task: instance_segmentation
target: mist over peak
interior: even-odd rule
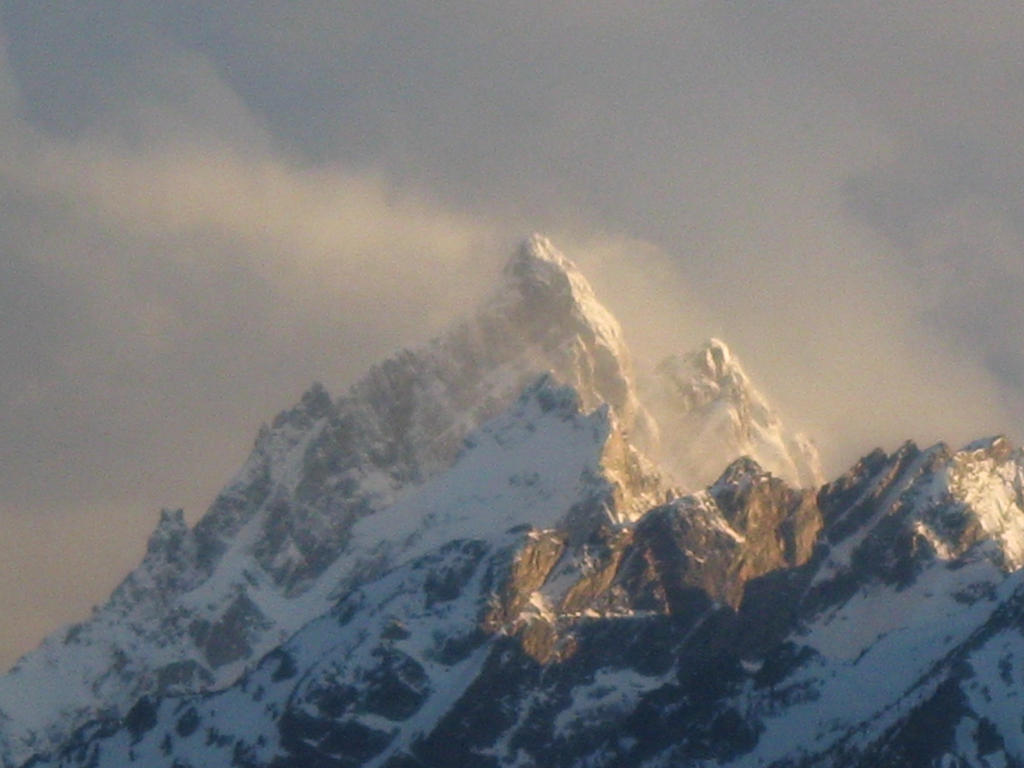
[[[158,507],[181,508],[193,522],[244,458],[256,426],[318,378],[336,395],[393,352],[435,338],[486,295],[511,243],[533,228],[549,233],[586,276],[629,340],[635,380],[644,379],[645,362],[694,348],[709,335],[725,338],[786,423],[816,436],[830,476],[877,444],[891,451],[904,440],[966,442],[983,433],[1024,437],[1022,224],[1024,163],[1017,128],[1024,120],[1020,93],[1022,20],[1011,2],[973,8],[898,0],[884,12],[860,0],[820,9],[804,1],[747,8],[729,4],[682,4],[624,10],[604,1],[579,8],[456,2],[410,13],[404,6],[299,3],[119,3],[98,0],[84,4],[0,3],[0,320],[1,519],[12,547],[0,561],[0,654],[10,662],[55,625],[84,618],[141,556]]]
[[[897,724],[909,732],[935,721],[928,698],[933,686],[971,690],[935,635],[961,655],[977,652],[977,638],[999,637],[1004,650],[1021,644],[1005,632],[1024,603],[1024,510],[1020,503],[1024,453],[1002,437],[977,440],[955,453],[944,442],[922,451],[909,441],[896,453],[873,452],[833,482],[824,485],[814,443],[787,428],[718,337],[632,377],[616,322],[569,260],[536,239],[517,252],[495,295],[436,338],[383,359],[335,400],[317,383],[260,432],[247,460],[192,528],[180,510],[163,510],[141,562],[85,622],[51,634],[0,680],[0,764],[66,765],[178,764],[180,755],[215,763],[226,749],[252,766],[302,764],[325,755],[359,766],[413,760],[428,765],[469,764],[486,749],[500,764],[517,765],[522,751],[569,766],[657,756],[664,766],[692,756],[723,766],[761,757],[825,756],[855,735],[866,740],[864,766]],[[657,712],[686,712],[687,729],[658,719],[635,728],[636,716],[665,698]],[[826,709],[774,693],[778,680],[794,681]],[[877,604],[909,593],[927,611],[879,611]],[[970,723],[989,710],[989,695],[952,711]],[[611,727],[629,738],[566,740],[566,735]],[[893,678],[914,704],[909,714],[891,703]],[[581,697],[600,678],[625,676],[630,680]],[[991,754],[991,745],[963,741],[948,749]],[[507,751],[500,744],[533,732],[527,746]],[[851,626],[837,634],[831,625],[837,613]],[[815,734],[790,732],[805,720]],[[853,669],[867,657],[872,675]],[[699,692],[701,708],[685,709]]]

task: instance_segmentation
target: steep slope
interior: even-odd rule
[[[607,509],[588,489],[616,433],[604,410],[585,416],[573,396],[542,381],[515,411],[486,427],[451,471],[424,486],[423,500],[410,499],[401,516],[411,526],[430,518],[435,499],[444,498],[468,536],[450,540],[430,523],[418,543],[271,654],[238,684],[219,694],[140,701],[123,721],[96,722],[44,765],[251,766],[710,766],[1010,766],[1024,764],[1019,692],[1024,672],[1024,572],[1016,561],[1024,455],[1002,439],[977,442],[956,453],[941,445],[922,451],[909,443],[890,456],[876,451],[816,496],[792,489],[747,459],[737,461],[707,491],[654,508],[630,524],[628,515],[597,514],[583,538],[572,535],[574,514]],[[531,488],[561,488],[561,492],[524,498],[523,469],[537,475]],[[507,485],[486,476],[510,445]],[[585,480],[572,485],[550,473],[564,471]]]
[[[814,448],[788,434],[722,343],[715,341],[685,360],[665,363],[653,398],[661,426],[635,388],[632,364],[617,321],[597,300],[583,275],[543,237],[533,235],[509,260],[495,293],[471,317],[421,349],[404,351],[379,364],[336,401],[318,384],[259,433],[248,461],[191,530],[180,512],[164,511],[142,562],[87,621],[51,636],[0,680],[0,764],[13,765],[64,742],[69,731],[90,720],[113,723],[140,697],[184,696],[228,687],[267,653],[350,594],[414,558],[438,552],[452,539],[486,540],[475,520],[446,513],[460,487],[443,484],[481,454],[473,444],[499,414],[510,423],[533,424],[528,402],[545,403],[556,412],[567,397],[575,414],[606,424],[586,488],[548,483],[543,492],[577,494],[557,521],[538,508],[541,474],[508,472],[509,453],[494,454],[475,471],[503,487],[506,476],[524,491],[505,512],[534,531],[498,548],[510,555],[509,575],[482,599],[492,607],[473,632],[514,639],[534,665],[567,659],[586,618],[702,613],[711,605],[738,606],[749,580],[806,562],[822,520],[810,492],[796,490],[741,460],[710,490],[679,501],[675,484],[698,488],[697,477],[749,453],[792,482],[804,486],[817,472]],[[503,531],[493,509],[477,505],[474,514]],[[673,483],[647,459],[656,450]],[[558,473],[559,455],[547,454],[547,473]]]
[[[470,764],[524,741],[573,700],[575,688],[588,689],[603,665],[639,667],[638,679],[664,680],[667,652],[716,614],[715,597],[700,585],[742,580],[741,571],[799,564],[806,554],[792,536],[806,517],[815,532],[820,525],[811,493],[791,490],[748,460],[739,460],[705,495],[655,508],[633,524],[637,511],[651,508],[660,489],[637,455],[623,451],[622,432],[607,406],[584,414],[578,394],[544,377],[528,388],[515,406],[471,436],[455,465],[388,510],[354,524],[349,555],[354,568],[374,576],[353,581],[332,610],[311,622],[234,686],[222,693],[140,701],[119,725],[112,720],[85,727],[57,758],[60,765],[333,765]],[[724,536],[729,543],[715,563],[706,563],[697,552],[713,552],[707,537]],[[745,544],[743,536],[763,529],[775,544],[774,556],[764,555],[765,542]],[[586,704],[557,718],[579,718]],[[497,696],[505,714],[493,711]]]
[[[1024,762],[1024,733],[1019,718],[990,717],[1010,700],[993,705],[990,691],[1012,689],[1022,679],[1013,659],[1024,659],[1024,576],[1019,559],[1020,531],[1024,521],[1021,492],[1024,455],[1002,438],[978,441],[955,453],[942,443],[923,452],[909,442],[890,457],[876,451],[818,495],[826,523],[822,544],[812,561],[799,570],[776,574],[749,588],[744,609],[752,625],[763,626],[764,616],[786,616],[795,629],[785,646],[784,675],[775,669],[770,689],[750,692],[744,703],[763,729],[757,752],[740,764],[759,765],[800,755],[801,765],[840,766],[899,765],[1012,765]],[[986,669],[968,664],[999,635],[1000,661]],[[988,735],[975,740],[979,728]]]
[[[340,586],[336,574],[324,575],[348,547],[355,522],[390,506],[426,479],[452,464],[467,432],[510,405],[528,382],[544,371],[575,387],[589,409],[605,403],[635,435],[649,428],[632,386],[631,364],[617,321],[598,303],[584,276],[542,236],[528,239],[505,267],[502,284],[475,315],[423,349],[403,352],[377,366],[335,403],[318,384],[259,434],[249,460],[191,531],[177,512],[164,512],[142,563],[88,621],[50,637],[0,681],[0,755],[7,764],[46,747],[73,725],[100,714],[121,711],[141,694],[193,690],[227,684],[255,659],[325,609]]]
[[[646,382],[641,396],[652,412],[660,428],[661,446],[655,455],[686,486],[698,488],[710,483],[732,457],[748,455],[775,475],[801,487],[818,487],[825,481],[816,448],[804,434],[787,432],[778,416],[753,385],[736,357],[722,341],[712,338],[700,349],[682,356],[672,356],[661,362]]]

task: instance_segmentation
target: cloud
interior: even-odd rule
[[[100,530],[128,529],[102,573],[28,571],[46,594],[91,582],[95,600],[134,562],[159,505],[184,505],[194,518],[243,458],[256,427],[319,378],[336,393],[381,355],[424,339],[481,296],[519,236],[542,230],[583,266],[641,354],[656,358],[718,334],[732,345],[769,396],[820,440],[835,473],[878,443],[889,448],[904,439],[961,441],[1000,430],[1017,437],[1024,414],[1024,355],[1019,344],[1024,157],[1017,137],[1024,115],[1019,44],[1024,28],[1016,3],[841,2],[733,3],[494,2],[361,4],[344,2],[169,3],[89,0],[77,4],[1,3],[0,20],[7,32],[0,75],[0,414],[4,522],[35,550]],[[0,593],[24,593],[26,575],[0,571]],[[45,615],[79,616],[84,596]]]
[[[221,137],[203,104],[224,87],[207,70],[190,84],[207,88],[184,103],[120,104],[110,119],[116,125],[134,124],[135,136],[100,130],[101,121],[71,137],[30,120],[9,66],[0,68],[0,190],[3,257],[0,262],[0,331],[6,361],[0,374],[0,484],[5,488],[0,517],[19,553],[4,558],[0,579],[6,617],[21,630],[0,638],[0,655],[9,660],[56,623],[81,616],[88,602],[99,600],[137,560],[160,505],[185,506],[193,520],[240,464],[260,423],[291,403],[313,379],[323,379],[336,393],[384,354],[437,332],[465,302],[472,304],[501,259],[489,221],[453,211],[416,184],[391,182],[379,173],[351,170],[339,164],[311,166],[275,152],[243,130]],[[163,62],[179,73],[191,70],[178,51]],[[235,118],[253,123],[239,108]]]

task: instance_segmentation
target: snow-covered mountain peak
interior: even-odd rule
[[[1024,454],[1004,438],[992,438],[973,442],[958,452],[941,442],[923,451],[909,441],[889,456],[878,450],[866,457],[840,479],[823,487],[818,498],[827,522],[828,555],[816,578],[820,582],[848,579],[851,572],[860,572],[874,578],[902,585],[914,582],[918,573],[938,562],[957,561],[965,557],[984,560],[1006,572],[1024,568]],[[846,510],[837,517],[835,509]]]
[[[669,356],[658,365],[657,372],[670,386],[674,387],[689,408],[699,408],[717,399],[727,399],[743,409],[745,418],[767,423],[777,422],[778,418],[771,409],[763,397],[754,387],[739,360],[724,342],[716,338],[710,338],[695,350],[685,354]]]
[[[279,413],[274,419],[273,426],[277,428],[285,424],[290,424],[300,428],[307,428],[314,422],[326,416],[331,412],[332,404],[331,397],[322,383],[314,382],[306,392],[302,395],[299,403],[291,409]]]
[[[964,446],[957,454],[965,456],[971,455],[976,458],[982,459],[986,458],[998,461],[1004,461],[1017,450],[1011,441],[1004,435],[995,435],[974,440]]]
[[[696,350],[687,356],[688,360],[696,370],[700,371],[711,380],[719,381],[729,380],[747,383],[748,379],[738,360],[734,358],[730,349],[723,341],[712,336]]]
[[[759,481],[765,480],[770,476],[756,461],[748,456],[742,456],[728,465],[722,474],[708,489],[712,496],[716,495],[723,489],[745,489]]]
[[[463,321],[422,347],[400,351],[375,366],[337,399],[317,383],[260,431],[248,460],[191,530],[177,512],[163,513],[142,563],[85,623],[48,639],[39,651],[25,657],[17,674],[0,680],[0,764],[11,764],[52,746],[76,726],[103,712],[123,713],[136,698],[229,686],[246,667],[333,603],[344,590],[368,583],[401,559],[461,537],[481,537],[519,525],[555,530],[568,566],[586,573],[585,584],[561,597],[582,607],[585,594],[606,589],[612,570],[589,571],[596,535],[620,546],[639,517],[671,496],[650,456],[659,430],[636,388],[630,355],[617,319],[600,303],[580,270],[545,238],[534,234],[515,251],[494,294]],[[713,480],[727,463],[746,453],[774,474],[796,479],[807,465],[725,345],[714,339],[697,353],[662,366],[659,423],[676,453],[667,466],[693,489]],[[760,548],[757,533],[743,552],[753,565],[779,561],[774,542]],[[775,489],[771,507],[788,521],[793,511],[775,504],[790,492]],[[45,687],[48,696],[28,702],[18,692]],[[752,573],[750,564],[735,572],[737,586]],[[718,540],[717,517],[701,529]],[[756,505],[771,488],[754,485]]]
[[[575,264],[554,247],[550,240],[540,234],[534,234],[523,242],[504,268],[505,285],[500,289],[500,297],[492,302],[496,305],[518,304],[518,310],[525,310],[527,317],[587,336],[592,336],[624,358],[628,357],[619,323],[597,298],[590,284]]]
[[[988,537],[998,542],[1003,567],[1013,571],[1024,566],[1024,452],[1014,447],[1007,438],[1001,436],[972,442],[952,455],[942,479],[952,498],[962,504],[968,516],[980,527],[979,538]]]
[[[523,384],[522,374],[551,370],[559,380],[576,388],[588,410],[607,403],[639,439],[652,430],[648,417],[637,401],[631,356],[618,321],[601,303],[581,271],[542,235],[534,235],[523,242],[505,266],[501,284],[475,315],[445,339],[487,345],[476,357],[500,357],[499,371],[509,371],[520,388]]]
[[[0,764],[100,768],[219,765],[279,768],[337,765],[388,768],[459,766],[738,766],[1024,765],[1019,688],[1024,662],[1024,454],[1001,436],[977,441],[957,451],[944,444],[873,452],[837,481],[821,487],[813,444],[787,430],[728,347],[718,339],[665,361],[637,392],[619,326],[572,263],[536,234],[515,253],[492,300],[434,342],[383,360],[336,400],[318,383],[262,430],[245,465],[192,530],[179,510],[162,512],[142,562],[88,621],[52,635],[0,682]],[[660,466],[649,459],[643,426],[649,407],[661,426]],[[691,495],[666,486],[662,467],[684,479]]]
[[[677,474],[679,481],[691,488],[703,487],[715,479],[724,464],[739,456],[750,456],[768,471],[796,485],[813,488],[821,483],[823,476],[816,448],[803,434],[787,432],[776,412],[752,383],[736,355],[721,340],[712,338],[691,353],[670,356],[660,363],[642,396],[658,423],[661,435],[660,459]]]
[[[550,239],[540,233],[535,232],[523,240],[516,252],[506,265],[506,272],[524,275],[530,272],[539,273],[544,267],[565,273],[578,271],[574,263],[570,260],[554,246]]]
[[[563,294],[578,286],[582,286],[585,293],[592,293],[575,264],[553,245],[548,238],[538,233],[534,233],[523,241],[504,267],[505,279],[523,286],[540,286]]]

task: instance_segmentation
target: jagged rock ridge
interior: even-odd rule
[[[145,558],[89,620],[51,636],[0,680],[0,755],[8,765],[62,741],[69,729],[94,717],[118,716],[142,695],[182,694],[227,686],[257,659],[329,607],[346,592],[387,566],[385,559],[357,550],[359,523],[394,508],[423,484],[452,466],[470,432],[512,406],[523,390],[545,372],[575,391],[584,410],[606,409],[611,427],[603,461],[592,482],[607,489],[590,501],[602,516],[581,507],[569,519],[568,534],[575,541],[589,536],[597,518],[624,525],[673,491],[647,457],[657,444],[658,426],[638,397],[631,358],[616,319],[600,304],[583,275],[543,237],[533,235],[509,260],[497,290],[474,315],[422,349],[403,351],[378,365],[336,401],[318,384],[259,433],[249,459],[192,530],[179,512],[165,512],[149,542]],[[721,466],[740,454],[725,445]],[[672,484],[690,480],[672,470]]]
[[[584,540],[573,539],[563,508],[590,508],[591,483],[577,485],[576,497],[539,505],[536,525],[512,514],[504,530],[488,516],[447,542],[440,528],[402,561],[351,591],[222,694],[141,700],[122,722],[86,727],[46,765],[247,766],[649,766],[716,765],[741,766],[1018,765],[1024,748],[1019,699],[1024,672],[1024,571],[1011,567],[1006,533],[971,522],[986,516],[976,484],[967,492],[954,476],[965,472],[1001,492],[1002,483],[1018,484],[1024,456],[1000,439],[953,452],[941,445],[924,451],[909,443],[890,456],[876,451],[817,494],[791,488],[748,459],[736,460],[707,491],[652,508],[632,525],[601,517]],[[569,393],[542,383],[513,416],[491,422],[451,471],[429,482],[405,513],[456,486],[469,488],[470,504],[523,511],[522,464],[512,460],[508,486],[482,479],[474,453],[502,444],[511,429],[534,487],[550,487],[552,447],[570,437],[570,472],[589,476],[611,433],[600,414],[584,415]],[[919,523],[945,519],[942,546]]]
[[[5,680],[9,690],[86,660],[95,665],[70,681],[91,687],[92,701],[73,686],[37,708],[48,731],[8,731],[7,764],[37,749],[36,765],[428,766],[923,765],[1015,765],[1024,760],[1024,741],[1014,705],[1023,669],[1024,456],[1004,439],[981,440],[960,451],[905,445],[890,456],[878,450],[821,490],[800,487],[819,472],[813,445],[787,433],[721,341],[662,364],[652,386],[637,388],[622,333],[573,265],[537,236],[508,263],[503,286],[476,316],[426,348],[387,360],[336,402],[317,386],[261,433],[251,459],[194,530],[176,513],[163,514],[143,561],[92,621],[47,644]],[[705,489],[683,496],[672,489],[681,479],[693,488],[718,453],[726,470]],[[96,693],[110,694],[108,711],[98,709]]]

